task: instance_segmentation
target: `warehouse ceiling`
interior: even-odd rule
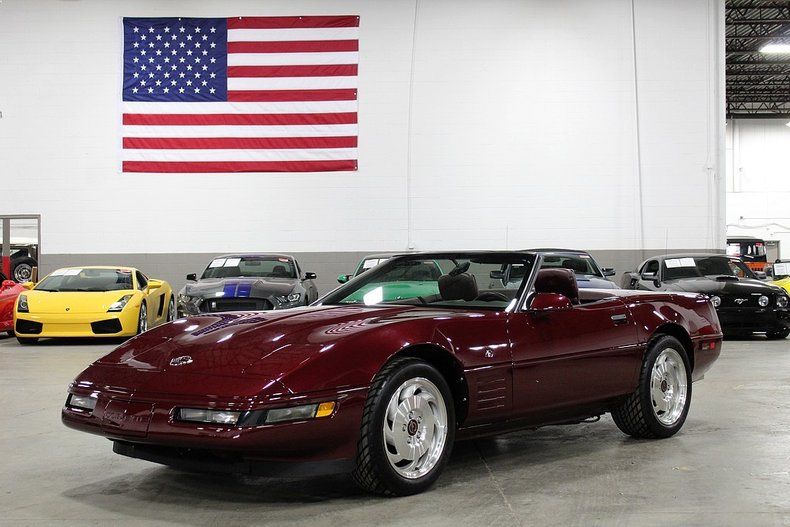
[[[790,53],[764,53],[759,50],[767,44],[790,44],[790,0],[726,0],[726,65],[727,111],[728,117],[790,117]]]

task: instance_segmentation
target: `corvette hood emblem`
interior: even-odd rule
[[[186,356],[181,356],[171,359],[169,363],[172,366],[181,366],[189,364],[193,362],[192,356],[184,355]]]

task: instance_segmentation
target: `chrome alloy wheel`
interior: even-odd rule
[[[138,325],[138,333],[144,333],[148,328],[147,309],[145,303],[143,303],[140,308],[139,320]]]
[[[387,406],[383,429],[386,453],[391,467],[401,476],[408,479],[417,479],[429,473],[440,459],[445,448],[447,437],[447,412],[444,399],[436,385],[426,378],[416,377],[406,381],[395,390]]]
[[[168,307],[167,315],[166,316],[166,320],[167,322],[174,321],[176,318],[176,314],[175,303],[173,299],[174,298],[171,298]]]
[[[13,273],[15,281],[18,283],[23,283],[31,280],[32,274],[32,266],[26,263],[19,263],[15,268]]]
[[[650,385],[650,395],[655,416],[664,425],[670,427],[674,425],[682,415],[686,405],[688,390],[688,382],[686,369],[683,360],[678,352],[670,347],[660,353],[656,359],[652,369]]]

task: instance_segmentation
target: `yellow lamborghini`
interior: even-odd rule
[[[174,319],[176,314],[175,301],[171,287],[167,282],[148,278],[137,269],[126,267],[93,266],[62,268],[53,272],[36,284],[28,282],[25,286],[27,290],[18,296],[14,310],[14,331],[21,344],[35,343],[39,338],[54,337],[99,337],[132,336],[145,331],[149,328]]]

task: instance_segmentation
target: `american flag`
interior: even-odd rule
[[[124,18],[122,110],[123,114],[122,172],[298,172],[351,171],[357,169],[357,122],[358,16],[304,16],[292,17],[178,18]]]

